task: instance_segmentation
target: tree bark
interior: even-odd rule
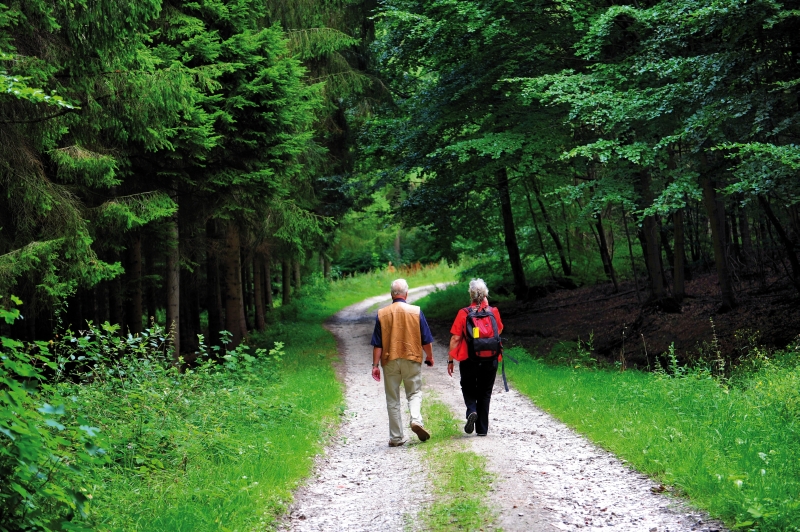
[[[716,269],[722,298],[722,305],[721,310],[729,310],[736,307],[736,300],[730,276],[726,255],[726,238],[724,206],[718,197],[715,188],[715,183],[705,174],[700,180],[703,193],[704,205],[711,229]]]
[[[255,316],[255,310],[254,293],[252,289],[251,277],[255,278],[255,273],[250,271],[253,263],[253,252],[243,252],[242,257],[243,297],[244,305],[245,327],[247,331],[253,328],[253,323],[250,317],[251,311]]]
[[[662,300],[666,298],[666,293],[663,281],[663,276],[661,262],[661,254],[658,225],[654,215],[644,217],[643,228],[643,234],[644,238],[646,263],[648,270],[651,286],[651,299],[658,300]],[[649,206],[653,204],[653,194],[651,188],[651,181],[649,173],[646,171],[641,173],[642,196],[644,200],[645,205]]]
[[[136,231],[133,235],[129,246],[127,249],[127,285],[129,296],[127,300],[128,305],[126,310],[128,328],[131,334],[138,334],[142,332],[143,297],[142,284],[142,239],[140,231]]]
[[[785,249],[792,271],[792,282],[796,289],[800,292],[800,263],[795,252],[795,246],[775,214],[766,198],[760,195],[758,200],[768,219],[778,234],[779,238]]]
[[[637,271],[635,266],[635,262],[632,250],[632,245],[625,210],[624,203],[621,207],[625,234],[628,247],[631,266],[631,270],[634,278],[637,300],[638,303],[641,304],[640,287],[639,289],[638,276]]]
[[[551,277],[551,279],[555,279],[554,270],[550,262],[545,247],[544,249],[543,239],[540,231],[538,225],[535,213],[529,193],[526,186],[526,198],[533,224],[540,246],[541,252]]]
[[[571,265],[564,251],[559,235],[554,229],[551,218],[543,202],[538,185],[534,179],[532,186],[534,194],[543,216],[545,222],[545,226],[547,231],[551,237],[558,252],[561,264],[563,275],[567,276],[571,276]]]
[[[124,313],[124,306],[122,277],[119,276],[109,281],[109,311],[110,323],[120,325],[120,331],[125,332]],[[119,254],[115,252],[112,257],[112,262],[120,262]]]
[[[271,269],[271,257],[267,255],[264,259],[264,270],[265,304],[267,312],[274,307],[273,296],[272,274]]]
[[[678,209],[673,214],[674,236],[674,256],[673,279],[673,297],[680,302],[685,295],[685,250],[684,227],[684,209]]]
[[[143,244],[143,249],[145,256],[145,262],[144,267],[147,278],[147,282],[143,287],[146,298],[147,314],[146,323],[149,328],[156,315],[158,307],[158,298],[156,294],[156,288],[153,279],[159,276],[156,266],[155,252],[151,243]]]
[[[231,349],[237,347],[241,342],[244,336],[241,328],[242,313],[240,266],[240,242],[239,229],[235,222],[229,220],[226,225],[224,258],[225,264],[225,328],[231,335],[231,342],[226,348]]]
[[[265,327],[264,302],[262,287],[263,274],[262,259],[261,253],[254,253],[253,264],[254,294],[255,314],[255,326],[258,331],[263,331]]]
[[[601,213],[597,213],[596,223],[596,227],[598,235],[601,258],[606,267],[607,274],[611,280],[614,286],[614,294],[619,291],[618,283],[609,252],[605,233],[602,221]]]
[[[295,290],[295,295],[299,294],[301,287],[301,265],[299,259],[293,259],[294,284]]]
[[[95,290],[96,307],[97,317],[95,325],[100,325],[110,320],[109,311],[109,281],[102,281],[96,285]]]
[[[291,298],[291,260],[286,259],[282,261],[282,305],[286,305],[290,304]]]
[[[177,211],[167,221],[167,248],[165,285],[166,293],[166,329],[171,339],[174,351],[173,355],[176,362],[180,354],[180,273],[179,220]],[[177,202],[177,195],[173,193],[173,201]]]
[[[208,314],[208,346],[216,346],[220,345],[220,332],[223,328],[222,319],[222,301],[220,287],[220,280],[217,237],[216,230],[216,221],[210,218],[206,223],[206,259],[207,297],[206,305]]]
[[[514,281],[514,292],[517,300],[524,300],[527,296],[527,288],[524,271],[521,259],[516,236],[510,197],[507,169],[503,167],[497,174],[497,183],[498,187],[501,211],[503,222],[504,238]]]
[[[742,252],[745,265],[748,266],[752,265],[754,253],[753,252],[753,246],[750,228],[749,226],[747,208],[740,205],[739,210],[738,223],[739,221],[739,231],[742,243]]]

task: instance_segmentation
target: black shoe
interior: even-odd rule
[[[485,433],[477,433],[476,436],[484,437],[488,435]]]
[[[477,418],[477,412],[473,412],[468,415],[466,425],[465,423],[464,429],[465,433],[470,434],[474,431],[475,422]]]

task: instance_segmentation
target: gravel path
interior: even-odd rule
[[[462,436],[467,448],[487,457],[490,471],[495,474],[491,505],[499,513],[497,525],[507,532],[518,531],[555,532],[559,530],[653,532],[723,531],[723,526],[688,508],[680,501],[652,491],[659,488],[652,480],[628,468],[619,458],[599,448],[532,404],[530,400],[512,389],[506,394],[498,377],[493,396],[488,437]],[[420,444],[414,436],[405,447],[388,448],[388,424],[382,384],[374,382],[369,375],[371,349],[369,345],[376,308],[389,303],[388,297],[379,296],[344,309],[327,325],[339,340],[340,375],[346,387],[346,412],[335,442],[321,455],[309,483],[298,491],[284,530],[298,531],[392,531],[417,530],[416,517],[422,503],[431,499],[425,470],[414,448]],[[433,346],[436,363],[433,368],[423,367],[424,389],[450,406],[460,419],[464,414],[457,369],[452,379],[446,375],[446,338],[441,338]],[[434,287],[423,287],[410,291],[409,302],[428,294]],[[509,373],[513,373],[513,364],[508,364]]]

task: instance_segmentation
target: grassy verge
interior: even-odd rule
[[[158,531],[262,530],[272,524],[291,499],[291,491],[310,470],[314,453],[319,452],[340,410],[342,395],[329,360],[337,353],[334,338],[320,327],[305,327],[289,324],[278,339],[288,341],[285,350],[265,360],[256,360],[247,367],[222,371],[199,371],[181,374],[157,371],[126,382],[77,386],[71,391],[81,414],[101,429],[112,462],[96,474],[93,504],[99,530]]]
[[[712,378],[707,372],[678,370],[675,375],[608,371],[551,366],[535,360],[516,347],[508,352],[521,362],[511,367],[509,375],[517,389],[531,397],[537,404],[604,447],[625,458],[639,470],[675,487],[677,492],[688,497],[692,503],[742,530],[777,531],[800,530],[800,372],[796,365],[781,366],[767,363],[732,386]]]
[[[427,444],[418,446],[428,464],[436,498],[434,502],[423,510],[422,519],[424,529],[434,532],[460,530],[476,531],[488,528],[495,518],[494,514],[486,503],[488,499],[487,495],[493,479],[486,469],[486,458],[469,451],[463,450],[463,442],[454,441],[454,437],[460,434],[460,427],[447,406],[436,400],[428,399],[423,404],[423,413],[427,427],[431,428],[432,438]]]

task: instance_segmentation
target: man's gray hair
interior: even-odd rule
[[[403,279],[395,279],[391,284],[391,296],[396,297],[406,295],[409,289],[408,283]]]
[[[488,297],[489,291],[487,286],[485,282],[481,279],[471,279],[469,286],[469,292],[471,301],[477,303],[481,303],[485,297]]]

